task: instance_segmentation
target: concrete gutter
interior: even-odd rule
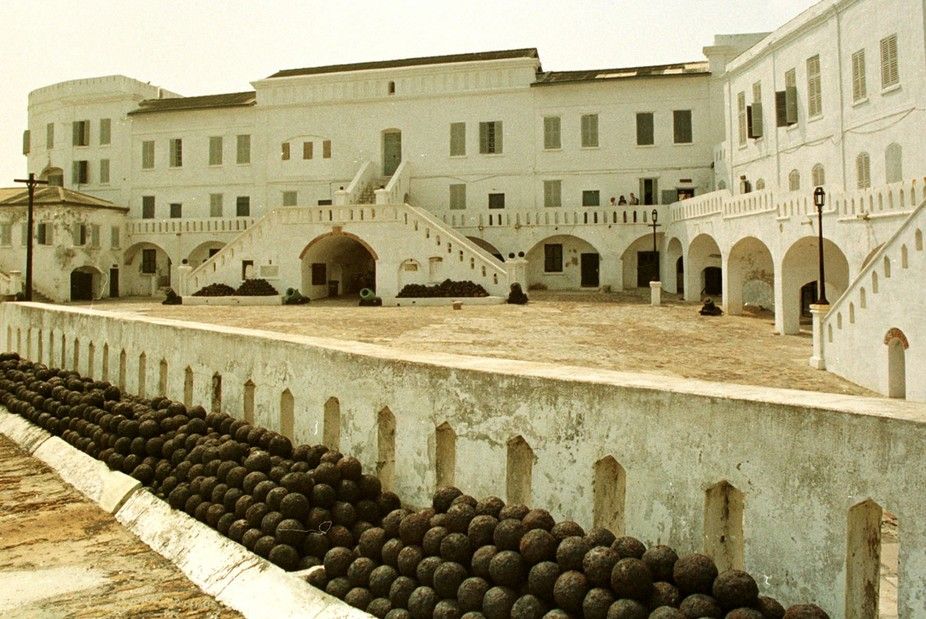
[[[319,618],[370,619],[370,615],[310,586],[298,575],[286,572],[181,511],[171,509],[168,504],[144,489],[137,480],[120,472],[110,471],[106,465],[0,406],[0,433],[14,441],[21,449],[44,462],[70,484],[109,513],[155,551],[170,561],[203,591],[249,618]]]

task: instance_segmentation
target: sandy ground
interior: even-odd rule
[[[698,314],[699,305],[681,302],[672,295],[662,307],[652,307],[643,293],[597,294],[533,292],[529,305],[464,306],[459,312],[447,307],[358,308],[354,300],[321,301],[305,306],[249,307],[164,306],[149,300],[128,299],[96,303],[91,306],[104,310],[380,344],[397,349],[453,353],[629,371],[734,383],[859,395],[877,395],[830,373],[812,369],[807,363],[812,351],[809,331],[795,336],[775,336],[772,315],[703,317]]]
[[[0,436],[0,599],[0,617],[31,618],[177,617],[228,618],[240,616],[201,591],[176,568],[125,529],[112,517],[67,484],[43,463],[27,455],[5,437]]]

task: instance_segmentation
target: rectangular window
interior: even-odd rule
[[[100,248],[100,226],[97,224],[92,224],[90,227],[90,246],[93,248]]]
[[[154,219],[155,215],[155,196],[142,196],[142,219]]]
[[[787,125],[793,125],[798,123],[798,97],[796,83],[796,69],[790,69],[785,74],[785,112]]]
[[[85,160],[81,160],[72,162],[72,183],[76,185],[89,183],[89,162]]]
[[[544,196],[544,207],[558,207],[562,206],[561,197],[561,180],[543,180]]]
[[[546,116],[544,119],[544,150],[555,150],[561,148],[561,118],[558,116]]]
[[[182,218],[182,203],[170,203],[169,208],[169,218]]]
[[[100,120],[99,133],[99,137],[100,145],[109,145],[111,142],[111,119],[105,118]]]
[[[303,160],[309,160],[313,158],[313,142],[303,142]]]
[[[563,271],[563,248],[562,244],[544,244],[544,271],[548,273],[559,273]]]
[[[312,286],[323,286],[327,284],[326,263],[313,263],[311,269]]]
[[[290,144],[287,142],[283,142],[281,145],[281,160],[285,161],[290,160]]]
[[[241,217],[250,217],[250,200],[249,196],[238,196],[236,199],[236,216]]]
[[[323,159],[331,159],[331,140],[323,140]]]
[[[466,133],[465,129],[466,125],[462,122],[450,123],[450,156],[466,156],[466,143],[465,141]]]
[[[210,217],[222,217],[223,213],[223,194],[210,194]]]
[[[865,57],[865,50],[861,49],[852,55],[852,72],[853,80],[852,84],[853,90],[853,101],[858,102],[867,98],[867,87]]]
[[[598,128],[598,114],[586,114],[581,116],[581,146],[585,148],[599,147]]]
[[[807,80],[808,116],[812,118],[822,115],[822,92],[820,66],[820,59],[818,54],[806,60]]]
[[[583,190],[582,195],[582,206],[600,206],[600,190]]]
[[[209,138],[209,165],[211,166],[223,164],[223,137],[219,136],[213,136]]]
[[[297,191],[283,191],[282,196],[282,206],[297,206]]]
[[[899,72],[897,42],[897,35],[895,34],[885,38],[880,41],[881,60],[881,81],[882,89],[899,84]]]
[[[251,136],[246,134],[237,135],[237,155],[236,162],[239,164],[249,164],[251,161]]]
[[[36,233],[38,245],[51,245],[53,242],[53,224],[43,222],[37,224]]]
[[[88,146],[90,139],[90,123],[87,119],[83,121],[76,121],[72,122],[72,126],[73,146]]]
[[[110,159],[100,159],[99,178],[100,184],[108,184],[110,181]]]
[[[74,224],[72,228],[72,237],[74,246],[83,246],[87,244],[87,225],[80,223],[78,224]]]
[[[738,142],[740,146],[745,145],[747,140],[747,129],[748,131],[746,105],[745,92],[739,92],[737,95],[737,107],[738,129]]]
[[[142,249],[142,255],[141,272],[144,274],[152,274],[156,273],[156,249]]]
[[[4,246],[6,247],[11,246],[12,242],[12,224],[8,223],[2,223],[0,226],[0,246]]]
[[[46,148],[50,150],[50,149],[54,148],[55,134],[54,128],[54,123],[47,123],[46,128]]]
[[[490,122],[480,122],[480,154],[499,154],[503,152],[503,130],[501,121],[494,121]]]
[[[501,209],[505,208],[505,193],[488,193],[488,209]]]
[[[119,249],[121,245],[121,229],[117,226],[111,226],[111,249]]]
[[[650,112],[636,113],[636,123],[637,145],[654,145],[654,115]]]
[[[142,141],[142,169],[150,169],[154,168],[155,150],[155,141]]]
[[[449,187],[449,208],[452,210],[462,210],[466,208],[466,185],[461,183],[459,184],[451,184]]]
[[[169,159],[169,167],[182,167],[183,161],[182,154],[182,139],[176,138],[170,140]]]
[[[689,144],[693,142],[692,127],[692,119],[691,110],[673,110],[674,143],[679,144]]]
[[[31,150],[31,134],[29,130],[25,130],[23,133],[22,150],[22,155],[28,155]]]
[[[755,82],[752,88],[753,92],[752,105],[747,107],[748,138],[757,139],[763,137],[764,133],[764,126],[761,82]]]

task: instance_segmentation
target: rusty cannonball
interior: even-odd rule
[[[385,619],[410,619],[410,614],[407,609],[403,608],[392,608],[387,614]]]
[[[326,552],[324,558],[323,563],[327,577],[330,579],[346,576],[349,568],[354,559],[352,551],[345,547],[334,547]]]
[[[372,595],[378,598],[388,598],[392,583],[399,577],[399,573],[394,567],[387,565],[379,565],[373,569],[369,577],[369,587]]]
[[[572,614],[579,615],[582,611],[582,605],[585,597],[589,590],[588,582],[585,576],[582,572],[574,570],[569,570],[560,574],[554,585],[553,594],[554,600],[558,607]]]
[[[426,556],[438,556],[440,553],[440,542],[447,536],[449,532],[445,527],[436,526],[429,529],[424,535],[421,546]]]
[[[526,567],[523,559],[519,552],[508,550],[503,550],[494,555],[489,563],[489,573],[492,581],[497,585],[518,589],[524,583],[526,574]]]
[[[491,578],[489,571],[489,566],[491,559],[498,553],[498,548],[493,545],[479,547],[473,554],[470,564],[472,574],[488,580]]]
[[[718,574],[714,561],[705,554],[693,553],[679,557],[673,568],[673,581],[682,593],[686,595],[697,593],[711,594],[713,583]]]
[[[405,576],[400,576],[395,579],[390,587],[389,596],[388,596],[393,608],[407,608],[410,595],[418,586],[417,582],[412,578]]]
[[[740,570],[728,570],[719,574],[713,583],[712,592],[724,610],[730,610],[741,607],[752,607],[758,600],[758,586],[750,574]]]
[[[763,613],[753,608],[741,607],[730,611],[726,614],[724,619],[764,619]]]
[[[302,545],[302,550],[304,554],[314,556],[322,559],[331,547],[330,542],[326,535],[316,532],[311,532],[306,535]]]
[[[700,593],[694,593],[684,598],[679,605],[679,609],[687,618],[696,619],[704,617],[711,618],[722,619],[724,614],[720,605],[712,596]]]
[[[381,553],[382,561],[385,565],[389,565],[394,567],[398,567],[398,558],[399,554],[404,547],[404,544],[397,538],[393,538],[386,541],[383,545]]]
[[[408,610],[412,619],[432,619],[434,609],[439,599],[437,595],[433,589],[427,586],[419,586],[410,594],[408,602]]]
[[[457,601],[453,599],[443,599],[436,604],[433,611],[432,619],[460,619],[462,614]]]
[[[496,586],[489,589],[486,593],[483,599],[482,613],[488,619],[509,619],[511,610],[518,597],[517,593],[512,589],[500,586]]]
[[[630,536],[624,536],[616,539],[612,545],[612,549],[616,551],[621,558],[632,558],[641,559],[646,550],[645,545],[639,540]]]
[[[649,616],[649,612],[644,605],[637,601],[625,598],[615,601],[608,610],[607,619],[647,619]]]
[[[461,564],[451,561],[446,561],[437,566],[432,578],[432,587],[441,599],[455,598],[458,590],[463,581],[468,577],[467,569]]]
[[[477,611],[470,611],[463,614],[460,619],[485,619],[485,616],[481,612]]]
[[[346,603],[353,607],[364,611],[373,599],[368,589],[360,587],[354,587],[345,595],[344,600]]]
[[[429,557],[425,557],[417,566],[415,576],[420,584],[429,587],[433,587],[433,575],[437,568],[442,562],[441,558],[436,556]]]
[[[556,560],[563,571],[576,570],[582,570],[583,566],[583,560],[586,553],[592,548],[586,537],[572,536],[561,541],[556,552]]]
[[[662,606],[678,607],[682,598],[678,589],[673,584],[663,581],[658,581],[653,583],[652,588],[652,592],[650,600],[650,608],[656,608]]]
[[[366,530],[359,536],[358,543],[359,551],[362,556],[370,558],[378,562],[382,562],[382,548],[386,541],[385,531],[381,528],[375,527]]]
[[[451,561],[466,565],[470,563],[472,559],[472,546],[467,535],[460,533],[450,533],[441,540],[439,550],[440,557],[446,561]]]
[[[585,554],[582,564],[582,568],[592,586],[597,587],[610,587],[612,569],[619,559],[618,555],[615,551],[608,547],[600,546],[595,546]]]
[[[545,561],[537,564],[529,569],[527,585],[528,592],[548,602],[553,602],[553,590],[555,583],[561,572],[559,565],[552,561]]]
[[[352,561],[347,571],[347,576],[353,587],[369,587],[370,577],[373,571],[376,567],[376,563],[373,560],[366,557],[358,557]]]
[[[488,515],[498,519],[501,511],[505,506],[504,501],[498,497],[494,496],[490,496],[478,501],[476,507],[475,507],[477,515]]]
[[[380,619],[384,619],[392,609],[391,601],[384,597],[379,597],[372,600],[365,610],[369,614]]]
[[[615,599],[609,588],[596,587],[589,590],[586,594],[582,604],[582,616],[586,619],[606,619],[610,608]]]
[[[473,497],[465,494],[462,494],[454,498],[450,505],[465,504],[471,507],[475,508],[479,502]]]
[[[521,539],[519,546],[519,550],[527,565],[530,566],[542,561],[546,561],[555,559],[558,542],[556,538],[547,530],[540,528],[535,528],[527,531]]]
[[[355,540],[350,530],[342,525],[334,525],[327,531],[327,536],[332,546],[342,546],[351,548],[355,545]]]
[[[321,570],[313,570],[307,575],[306,580],[310,585],[318,589],[324,590],[328,582],[328,578],[324,570],[320,569]]]
[[[511,519],[522,520],[527,514],[530,511],[528,507],[522,504],[506,504],[500,511],[498,517],[500,521],[511,518]]]
[[[584,537],[585,533],[584,529],[579,525],[573,521],[566,520],[555,524],[550,531],[559,542],[566,538],[575,536]]]
[[[649,619],[688,619],[676,608],[665,606],[661,606],[654,609],[649,615]]]
[[[339,471],[341,479],[355,481],[359,481],[362,475],[362,465],[358,459],[352,456],[345,456],[336,462],[336,466]]]
[[[426,532],[430,527],[429,521],[432,514],[427,510],[423,510],[406,516],[401,520],[399,527],[399,536],[405,545],[420,545]]]
[[[450,523],[450,519],[446,513],[436,513],[430,518],[429,523],[431,528],[437,527],[441,527],[447,529]]]
[[[641,601],[646,601],[651,593],[652,585],[652,577],[646,563],[639,559],[631,558],[619,559],[613,568],[611,576],[611,586],[617,598],[626,598]]]
[[[447,511],[448,523],[447,527],[450,532],[461,533],[467,533],[469,525],[472,520],[476,515],[474,507],[464,502],[460,502],[452,505]]]
[[[519,550],[520,541],[525,532],[525,528],[520,519],[510,518],[500,520],[495,528],[493,536],[494,545],[500,550]]]
[[[616,538],[612,532],[608,529],[603,527],[594,527],[585,535],[592,545],[594,547],[598,546],[609,547],[612,545]]]
[[[397,567],[399,572],[404,576],[415,577],[418,565],[424,558],[423,550],[418,546],[414,545],[405,545],[398,554],[397,561]]]
[[[456,597],[460,608],[462,612],[475,611],[480,611],[482,607],[484,597],[486,593],[491,587],[490,583],[486,579],[476,576],[465,579],[460,585],[456,593]]]
[[[327,584],[325,590],[328,594],[343,600],[351,588],[349,580],[345,577],[338,577],[330,580]]]
[[[494,533],[498,520],[494,516],[484,514],[477,515],[470,521],[467,532],[472,547],[477,548],[487,545],[493,545]]]
[[[784,607],[776,600],[768,596],[761,596],[760,594],[756,608],[761,611],[766,619],[781,619],[784,617],[785,611]]]
[[[532,509],[526,514],[522,520],[526,530],[541,529],[548,531],[555,525],[555,521],[548,511],[544,509]]]
[[[463,494],[462,491],[455,487],[451,486],[445,486],[438,489],[434,494],[432,498],[432,507],[436,513],[445,513],[449,508],[454,499]]]
[[[789,607],[783,616],[784,619],[829,619],[829,615],[815,604],[799,604]]]
[[[513,605],[511,611],[511,619],[542,619],[548,610],[547,604],[532,594],[526,594],[518,598]]]
[[[396,509],[387,513],[382,522],[382,526],[388,538],[399,538],[399,529],[401,521],[411,512],[403,509]]]
[[[677,553],[670,547],[665,545],[657,545],[650,548],[643,554],[642,559],[648,566],[652,575],[654,581],[663,581],[667,582],[673,580],[673,569],[678,557]]]
[[[268,553],[268,559],[283,570],[290,571],[296,570],[299,566],[300,558],[298,551],[292,546],[285,544],[275,544]]]

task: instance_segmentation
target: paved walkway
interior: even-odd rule
[[[122,527],[116,520],[66,483],[44,464],[23,452],[4,436],[0,435],[0,600],[0,616],[19,619],[42,618],[180,617],[229,618],[241,616],[202,592],[171,564]]]

